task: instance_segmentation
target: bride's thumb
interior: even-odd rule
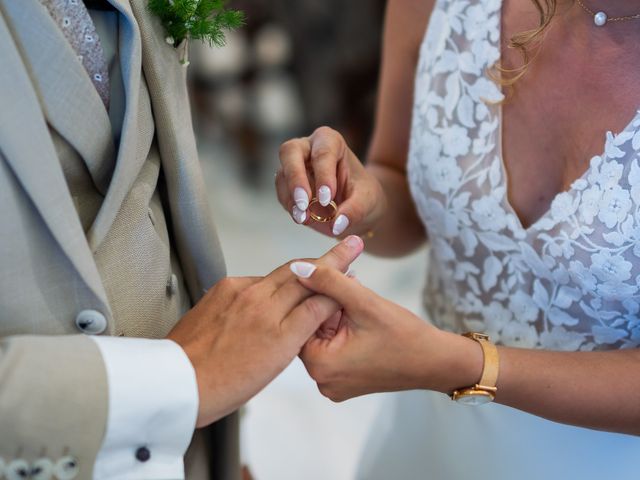
[[[351,277],[333,268],[314,264],[306,262],[299,261],[293,262],[290,266],[291,270],[298,278],[301,284],[310,290],[331,298],[344,307],[353,310],[357,310],[367,304],[371,299],[373,293]]]

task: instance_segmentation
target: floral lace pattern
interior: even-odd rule
[[[640,112],[619,135],[607,134],[603,154],[591,159],[588,171],[567,190],[557,195],[545,215],[525,230],[508,202],[501,148],[500,106],[495,103],[503,98],[500,90],[485,72],[500,58],[501,0],[438,0],[423,43],[417,71],[408,173],[412,194],[431,241],[430,265],[424,303],[435,325],[454,331],[485,331],[498,343],[518,347],[578,351],[630,348],[640,345]]]

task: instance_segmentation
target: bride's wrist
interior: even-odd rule
[[[384,218],[388,214],[389,204],[386,192],[378,182],[377,189],[378,187],[378,193],[374,195],[375,198],[373,202],[373,206],[364,221],[360,223],[357,234],[365,238],[373,238],[379,230],[379,228]]]
[[[481,377],[483,365],[483,354],[479,343],[475,341],[457,334],[433,328],[429,341],[430,347],[424,348],[424,364],[429,366],[425,370],[420,388],[436,391],[447,394],[458,388],[475,384]]]

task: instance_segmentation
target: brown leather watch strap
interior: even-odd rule
[[[477,339],[482,348],[484,357],[484,365],[482,375],[478,385],[489,387],[495,387],[498,379],[499,363],[499,359],[497,347],[489,341],[484,339]]]
[[[493,343],[491,343],[487,335],[478,333],[466,333],[463,335],[477,341],[480,345],[482,349],[484,358],[483,363],[483,370],[478,385],[483,387],[494,388],[497,382],[499,369],[499,356],[497,348]]]

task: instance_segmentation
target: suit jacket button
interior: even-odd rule
[[[54,474],[58,480],[72,480],[77,476],[79,472],[79,468],[77,460],[71,456],[64,456],[59,459],[56,463],[54,467]]]
[[[151,454],[148,448],[143,446],[144,447],[139,447],[136,451],[135,456],[138,461],[142,462],[146,462],[150,459],[151,455]]]
[[[28,479],[30,471],[29,465],[27,461],[23,459],[15,459],[8,464],[6,468],[5,475],[8,480],[21,480]]]
[[[30,480],[51,480],[53,475],[54,465],[51,459],[45,457],[41,457],[34,462],[31,467],[31,473]]]
[[[82,310],[76,317],[75,322],[78,329],[85,334],[94,335],[103,333],[106,329],[107,323],[105,316],[101,313],[95,310]]]

